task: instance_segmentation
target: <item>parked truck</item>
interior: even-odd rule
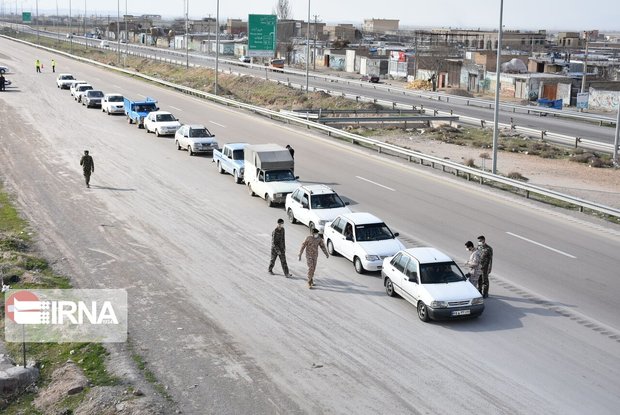
[[[148,97],[143,101],[134,101],[124,97],[124,111],[126,115],[128,123],[131,124],[135,123],[139,128],[143,128],[144,124],[144,119],[150,112],[158,110],[157,101],[152,98]]]
[[[294,176],[294,161],[288,149],[276,144],[263,144],[261,145],[249,145],[245,147],[244,152],[245,165],[244,180],[251,196],[257,195],[265,199],[265,200],[270,207],[276,204],[282,204],[286,201],[286,196],[300,186],[297,176]]]
[[[227,173],[233,175],[234,179],[236,183],[242,183],[244,178],[244,150],[248,143],[229,143],[224,145],[222,149],[213,149],[213,159],[220,174]]]

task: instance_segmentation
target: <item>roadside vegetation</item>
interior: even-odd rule
[[[39,379],[19,395],[3,399],[0,394],[0,413],[9,415],[16,414],[73,413],[76,408],[82,407],[82,413],[86,411],[83,406],[96,405],[99,409],[110,405],[107,395],[112,393],[114,402],[125,402],[129,405],[141,394],[109,372],[106,366],[108,352],[102,344],[94,343],[26,343],[26,363],[35,365],[40,371]],[[0,189],[0,271],[4,284],[10,285],[11,289],[71,289],[71,284],[68,277],[55,273],[50,264],[33,250],[32,232],[13,205],[8,194]],[[72,366],[70,373],[85,377],[84,387],[75,393],[65,394],[54,392],[60,382],[70,382],[76,379],[57,379],[67,365]],[[22,343],[4,343],[3,335],[0,339],[0,349],[4,348],[12,360],[19,366],[24,365]],[[0,322],[0,332],[4,332],[5,310],[5,296],[1,295],[0,300],[2,315]],[[41,399],[42,391],[46,391],[46,399]],[[157,385],[156,379],[146,379]]]

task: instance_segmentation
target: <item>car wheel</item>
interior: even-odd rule
[[[161,137],[160,131],[157,129],[155,130],[155,134],[157,137]]]
[[[220,174],[224,174],[225,172],[221,165],[220,161],[217,162],[217,167],[218,171]]]
[[[427,307],[421,299],[418,303],[417,308],[417,312],[418,316],[421,321],[425,322],[429,321],[428,311]]]
[[[297,221],[294,216],[292,209],[288,209],[287,214],[289,221],[291,224],[295,224]]]
[[[355,269],[358,274],[363,274],[365,271],[365,269],[364,269],[360,259],[359,257],[354,257],[354,265]]]
[[[194,156],[194,153],[191,147],[192,146],[188,146],[187,148],[189,156]]]
[[[176,143],[177,150],[180,150],[178,151],[182,150],[182,148],[179,143],[178,140],[175,140],[175,145]]]
[[[267,194],[265,196],[265,200],[268,207],[273,207],[274,205],[273,199]]]
[[[128,124],[132,124],[133,121],[132,120],[128,115],[127,118]]]
[[[385,290],[387,295],[391,297],[395,297],[396,296],[396,292],[395,294],[393,283],[390,278],[386,278],[385,285]]]
[[[249,195],[253,197],[254,195],[255,197],[255,194],[253,190],[252,189],[250,184],[247,185],[248,189]]]
[[[334,248],[332,241],[328,239],[327,243],[327,247],[328,253],[332,256],[336,256],[337,254],[337,253]]]
[[[239,176],[237,171],[235,169],[233,173],[235,183],[240,184],[241,182],[241,180]]]

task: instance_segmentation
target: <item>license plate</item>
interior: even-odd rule
[[[457,310],[459,311],[454,311],[452,312],[452,316],[453,316],[469,315],[471,310]]]

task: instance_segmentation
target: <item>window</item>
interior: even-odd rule
[[[332,228],[339,233],[342,233],[343,231],[344,225],[345,227],[346,221],[342,218],[337,218],[332,224]]]
[[[243,160],[244,158],[244,151],[243,149],[233,150],[233,160]]]
[[[399,271],[403,273],[405,272],[405,268],[409,259],[405,254],[404,256],[401,252],[392,260],[392,265]]]
[[[417,268],[417,261],[413,260],[410,260],[406,266],[405,271],[405,276],[412,282],[417,282],[418,275]]]
[[[457,282],[466,280],[464,276],[458,267],[454,262],[442,263],[424,264],[420,265],[420,279],[423,284],[437,284]]]
[[[395,237],[385,223],[371,223],[373,224],[357,225],[355,229],[356,240],[361,242],[366,241],[375,241],[391,239]]]
[[[302,207],[307,208],[309,207],[309,203],[308,196],[306,193],[304,193],[301,199],[301,201]]]
[[[300,199],[301,191],[298,189],[293,192],[292,197],[293,200],[299,203],[301,203],[301,197]]]

